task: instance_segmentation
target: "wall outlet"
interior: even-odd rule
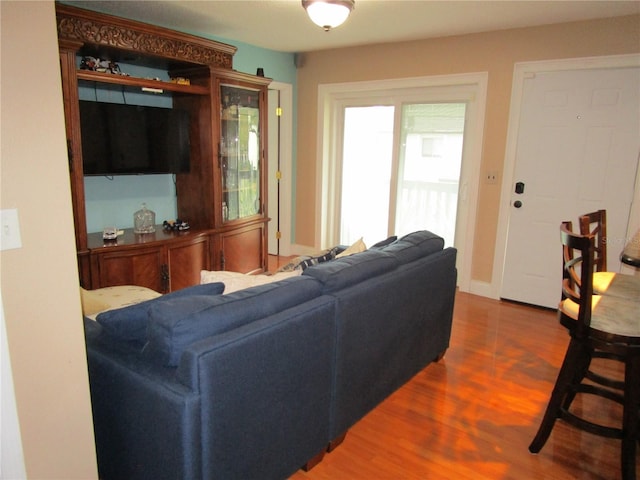
[[[486,172],[485,177],[485,183],[490,184],[497,184],[498,182],[498,172],[493,170],[491,170]]]
[[[12,249],[17,249],[22,247],[17,209],[4,209],[0,211],[0,251]]]

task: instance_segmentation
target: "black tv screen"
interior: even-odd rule
[[[190,163],[189,114],[185,110],[89,101],[80,101],[80,109],[83,165],[84,175],[164,174],[188,172]]]

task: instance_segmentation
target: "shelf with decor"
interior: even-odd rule
[[[142,91],[146,91],[150,93],[161,93],[164,91],[197,95],[209,95],[209,87],[199,85],[183,84],[175,82],[134,77],[124,75],[86,70],[79,69],[76,74],[78,80],[140,88]]]

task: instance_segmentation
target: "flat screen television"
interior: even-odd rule
[[[101,175],[105,176],[135,174],[168,174],[189,172],[190,162],[189,116],[186,110],[80,100],[80,111],[83,165],[84,175]]]

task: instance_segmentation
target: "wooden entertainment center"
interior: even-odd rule
[[[200,270],[225,270],[256,273],[267,268],[266,150],[266,109],[267,89],[271,79],[238,72],[231,68],[236,47],[151,25],[56,3],[56,14],[77,254],[81,285],[88,289],[135,283],[164,293],[198,283]],[[170,92],[173,105],[190,113],[190,172],[175,174],[178,218],[190,224],[190,229],[182,232],[164,231],[162,225],[157,225],[155,233],[136,234],[129,228],[116,241],[103,241],[101,233],[87,233],[78,85],[87,83],[93,85],[118,85],[125,91]],[[187,79],[182,81],[163,81],[78,69],[81,56],[93,56],[166,70],[171,78]]]

